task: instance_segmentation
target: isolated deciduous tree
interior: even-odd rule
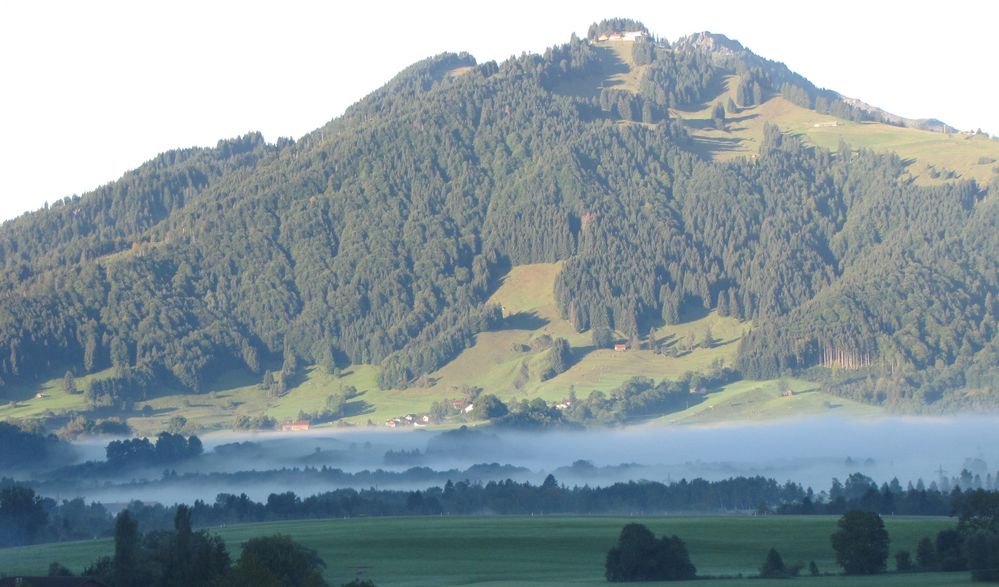
[[[614,582],[692,579],[696,573],[696,568],[691,562],[684,542],[678,536],[657,538],[646,526],[639,524],[628,524],[623,528],[617,545],[611,548],[607,555],[605,566],[607,580]]]
[[[432,403],[430,410],[431,421],[435,423],[440,423],[444,421],[448,415],[449,411],[449,407],[448,404],[442,401],[436,401]]]
[[[250,569],[259,569],[261,576],[276,579],[283,585],[291,587],[323,587],[328,584],[322,579],[322,572],[326,565],[315,550],[306,547],[294,541],[290,536],[282,535],[253,538],[244,543],[242,552],[237,568],[246,571]],[[253,576],[252,572],[246,575]]]
[[[477,419],[485,420],[499,418],[506,415],[509,411],[507,406],[493,394],[487,394],[477,397],[473,403],[472,415]]]
[[[885,570],[888,555],[889,537],[881,517],[876,513],[857,510],[852,510],[845,513],[838,522],[838,530],[831,535],[831,542],[836,555],[836,561],[847,574],[873,574]]]

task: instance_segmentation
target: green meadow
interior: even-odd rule
[[[498,517],[382,518],[322,520],[239,525],[211,530],[224,538],[234,555],[240,543],[252,537],[278,533],[287,534],[319,552],[327,563],[326,578],[332,585],[347,582],[360,567],[376,584],[421,587],[453,585],[603,585],[603,559],[625,523],[642,522],[657,534],[674,534],[685,540],[699,575],[727,578],[698,580],[697,586],[745,584],[756,586],[798,584],[810,586],[899,585],[962,585],[970,583],[968,573],[886,574],[874,577],[851,578],[839,576],[829,538],[837,522],[835,517],[548,517]],[[111,541],[101,540],[0,550],[0,568],[9,573],[43,573],[54,559],[78,571],[98,556],[111,554]],[[914,552],[917,540],[954,524],[950,519],[901,517],[884,519],[891,538],[891,553],[904,549]],[[768,581],[752,579],[770,547],[776,547],[787,563],[815,561],[823,576],[802,576],[794,580]]]
[[[753,107],[741,108],[735,113],[727,114],[726,129],[715,129],[710,123],[712,106],[719,101],[726,103],[729,98],[734,98],[739,79],[736,75],[725,80],[723,93],[699,110],[674,110],[673,114],[682,119],[694,138],[696,150],[705,156],[715,160],[755,156],[762,142],[764,124],[775,124],[784,132],[802,137],[806,143],[833,150],[843,141],[851,148],[897,153],[907,165],[908,172],[917,183],[930,185],[955,180],[973,179],[984,185],[995,175],[999,160],[999,142],[984,136],[965,133],[942,133],[877,123],[857,123],[800,107],[778,96]]]

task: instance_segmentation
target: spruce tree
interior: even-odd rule
[[[75,394],[80,393],[76,385],[75,377],[71,371],[67,370],[64,376],[63,381],[63,391],[68,394]]]
[[[711,117],[712,123],[717,130],[725,130],[726,119],[725,112],[725,108],[719,100],[714,106],[712,110]]]

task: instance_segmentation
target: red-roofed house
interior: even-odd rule
[[[306,431],[310,430],[310,422],[306,420],[299,420],[297,421],[286,421],[282,423],[281,430],[284,431]]]

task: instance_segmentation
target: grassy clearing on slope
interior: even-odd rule
[[[704,107],[697,110],[674,110],[673,114],[683,119],[694,138],[694,149],[707,157],[722,161],[736,157],[756,155],[762,142],[764,123],[775,123],[784,131],[804,137],[806,142],[825,148],[836,149],[841,139],[854,149],[867,148],[882,152],[894,152],[908,162],[908,171],[919,183],[932,184],[946,181],[944,176],[932,178],[930,165],[942,174],[949,170],[956,173],[955,179],[974,179],[982,183],[989,181],[999,160],[999,142],[983,136],[964,134],[946,134],[881,124],[862,124],[819,113],[796,105],[780,97],[774,97],[755,107],[739,109],[737,113],[727,115],[726,130],[715,129],[711,123],[711,107],[717,102],[727,103],[729,98],[734,99],[739,77],[730,75],[724,82],[724,91]],[[818,126],[833,123],[837,126]]]
[[[636,66],[632,57],[633,42],[596,43],[591,46],[601,61],[598,67],[593,69],[591,73],[580,76],[573,76],[556,84],[552,91],[556,94],[590,98],[599,96],[601,88],[638,92],[641,80],[648,66]]]
[[[884,414],[884,409],[841,398],[819,391],[817,385],[809,381],[791,379],[785,382],[794,394],[789,396],[784,394],[781,382],[777,380],[763,381],[739,381],[728,385],[718,391],[707,394],[701,402],[683,411],[665,415],[649,422],[650,425],[679,424],[707,424],[731,422],[760,421],[795,417],[825,415],[860,417],[870,417]]]
[[[447,72],[447,76],[452,78],[459,77],[468,73],[474,70],[476,68],[473,66],[461,66],[453,69]]]
[[[239,414],[254,415],[262,413],[268,405],[268,398],[257,386],[259,380],[242,371],[231,371],[223,374],[200,395],[164,387],[150,391],[149,400],[137,402],[132,412],[122,413],[110,410],[99,410],[97,417],[121,416],[141,435],[153,434],[164,429],[171,417],[183,415],[193,427],[204,429],[224,429],[230,426],[234,417]],[[63,378],[59,376],[33,385],[12,386],[7,394],[24,399],[0,407],[0,419],[38,418],[75,412],[86,412],[88,408],[83,394],[67,394],[63,389]],[[76,386],[83,392],[91,382],[114,377],[115,370],[111,368],[76,378]],[[36,398],[35,393],[41,393],[43,397]]]
[[[491,304],[499,304],[502,308],[505,316],[518,314],[535,312],[542,318],[550,321],[559,319],[554,293],[554,281],[561,268],[562,263],[541,263],[535,264],[515,266],[502,280],[500,285],[487,302]]]
[[[694,149],[704,156],[720,161],[728,160],[737,157],[756,155],[762,142],[764,126],[767,122],[777,124],[783,130],[811,128],[814,124],[836,122],[841,125],[843,120],[799,107],[780,97],[774,97],[755,107],[742,108],[736,113],[726,113],[726,126],[724,130],[715,129],[711,121],[711,111],[715,103],[727,104],[730,97],[734,102],[739,81],[739,76],[728,76],[723,83],[724,91],[701,109],[688,111],[674,109],[672,113],[682,119],[694,138]]]
[[[325,409],[328,397],[352,386],[359,390],[359,396],[348,402],[348,411],[363,423],[371,410],[369,393],[377,389],[377,368],[369,365],[356,365],[344,370],[338,377],[327,373],[320,367],[312,366],[305,369],[300,381],[294,382],[285,396],[273,397],[259,387],[260,377],[241,371],[228,371],[216,380],[205,393],[196,395],[182,394],[165,395],[144,403],[153,407],[154,416],[134,416],[127,419],[137,433],[149,434],[161,429],[172,416],[180,415],[186,418],[194,429],[210,430],[229,429],[237,415],[255,416],[266,414],[279,422],[296,419],[301,411],[311,413]]]
[[[943,183],[944,177],[932,178],[928,165],[934,166],[938,172],[952,171],[957,174],[955,179],[974,179],[981,183],[987,183],[994,173],[993,169],[999,161],[999,142],[983,136],[964,134],[947,134],[880,124],[851,124],[827,128],[801,127],[788,129],[794,132],[804,134],[811,143],[834,150],[841,139],[854,148],[867,148],[881,152],[894,151],[904,159],[913,161],[908,168],[910,173],[922,183]]]
[[[507,399],[520,391],[514,386],[522,364],[526,362],[533,375],[527,384],[536,385],[544,352],[523,352],[516,349],[521,345],[528,345],[532,339],[546,334],[552,337],[565,337],[575,346],[588,339],[589,334],[581,335],[559,316],[554,297],[554,281],[561,265],[556,263],[514,267],[488,302],[502,306],[506,324],[499,330],[479,334],[474,345],[464,351],[452,361],[428,377],[430,385],[412,387],[405,390],[373,390],[368,393],[374,408],[372,415],[375,422],[412,412],[422,412],[428,410],[432,402],[448,399],[461,399],[463,386],[476,386]],[[366,416],[352,419],[358,423],[366,421]]]
[[[633,376],[646,376],[657,380],[679,377],[689,371],[705,370],[718,361],[730,365],[734,363],[738,340],[748,326],[735,319],[721,317],[714,313],[683,324],[666,326],[656,329],[649,338],[657,342],[683,341],[691,337],[700,342],[708,328],[719,342],[711,349],[700,348],[680,357],[673,358],[645,349],[621,352],[593,348],[591,331],[578,332],[559,315],[554,298],[554,282],[561,264],[535,264],[514,267],[490,300],[503,308],[508,325],[503,330],[479,334],[474,346],[466,350],[450,363],[432,375],[435,386],[422,391],[442,388],[451,390],[450,397],[456,397],[456,389],[465,384],[475,385],[504,399],[540,397],[550,401],[566,397],[572,388],[582,396],[597,388],[607,392]],[[544,335],[567,338],[573,350],[573,364],[567,371],[543,383],[538,377],[545,367],[545,351],[523,351],[516,348]],[[526,380],[520,372],[525,364],[529,375]]]
[[[718,343],[710,349],[699,348],[685,355],[674,358],[643,349],[620,352],[593,349],[590,332],[578,333],[558,315],[553,293],[553,283],[560,267],[557,263],[516,266],[505,279],[490,301],[501,305],[513,324],[524,327],[480,334],[477,343],[435,374],[439,386],[452,390],[451,398],[456,396],[455,386],[471,381],[503,399],[540,397],[550,401],[565,398],[573,388],[581,398],[594,390],[609,391],[633,376],[644,376],[657,380],[680,377],[690,371],[705,371],[718,361],[728,365],[734,364],[739,339],[751,325],[712,313],[687,323],[659,327],[651,333],[650,339],[660,344],[675,341],[701,341],[708,328]],[[792,380],[789,385],[797,392],[789,398],[781,395],[779,381],[739,381],[705,397],[703,402],[693,405],[689,409],[654,420],[658,424],[696,424],[746,420],[762,420],[824,414],[863,416],[882,413],[882,409],[843,399],[818,391],[814,384]],[[572,346],[575,362],[567,371],[548,381],[540,382],[536,376],[543,367],[544,353],[525,353],[513,350],[513,344],[526,344],[532,339],[545,333],[568,338]],[[520,388],[514,386],[520,367],[525,361],[532,370],[532,378]]]
[[[258,387],[260,379],[244,371],[227,371],[210,384],[204,393],[196,394],[165,390],[148,401],[138,403],[135,407],[136,413],[128,414],[127,421],[138,435],[152,435],[166,427],[171,418],[181,416],[188,420],[188,426],[196,430],[218,430],[230,428],[236,416],[242,415],[255,416],[262,413],[267,407],[269,400],[266,393]]]
[[[733,318],[719,316],[713,312],[703,317],[683,324],[663,326],[654,331],[651,338],[658,343],[678,342],[688,340],[700,342],[708,330],[718,341],[712,348],[699,348],[678,357],[657,354],[651,350],[630,348],[623,352],[606,349],[594,350],[589,340],[579,351],[580,357],[566,372],[537,386],[533,391],[536,395],[549,399],[558,399],[566,396],[572,387],[580,397],[594,390],[608,391],[634,376],[649,377],[656,380],[679,378],[688,372],[709,370],[714,364],[733,365],[736,357],[738,342],[748,326]]]
[[[8,402],[0,406],[0,420],[30,418],[40,417],[48,411],[57,414],[71,411],[81,411],[87,408],[82,392],[92,382],[109,378],[114,374],[114,369],[108,369],[75,378],[76,386],[82,393],[76,394],[66,394],[63,385],[63,374],[38,383],[18,384],[3,388],[3,398]],[[36,397],[39,393],[43,397]]]
[[[652,332],[649,339],[658,343],[701,341],[709,328],[717,344],[711,348],[700,348],[675,358],[644,349],[621,352],[593,349],[590,332],[579,333],[560,316],[554,300],[554,281],[561,267],[560,263],[527,265],[514,267],[488,302],[502,306],[507,325],[500,330],[478,334],[475,344],[426,379],[430,384],[402,390],[382,390],[377,387],[377,367],[366,365],[351,366],[339,379],[314,366],[284,397],[270,400],[255,382],[228,381],[231,388],[202,396],[169,396],[149,402],[158,410],[155,419],[132,421],[155,429],[175,414],[183,414],[198,425],[208,428],[228,425],[236,413],[250,414],[264,412],[280,421],[295,418],[300,410],[311,412],[323,409],[328,396],[352,384],[361,394],[351,402],[349,423],[363,427],[370,420],[378,426],[391,417],[428,411],[433,402],[461,398],[463,386],[477,386],[507,401],[519,398],[563,399],[573,388],[581,397],[593,390],[609,391],[635,375],[658,379],[682,377],[686,372],[707,370],[716,363],[734,364],[738,341],[750,325],[712,313],[686,323],[660,327]],[[843,401],[815,392],[780,401],[774,398],[777,382],[741,382],[709,397],[716,410],[705,412],[706,403],[698,404],[662,423],[692,423],[747,418],[763,419],[841,410],[826,405],[845,406]],[[542,335],[569,339],[575,361],[565,373],[543,383],[539,377],[546,365],[547,351],[519,350]],[[767,400],[750,401],[742,394],[763,386]],[[521,374],[526,365],[527,378]]]
[[[290,389],[287,394],[277,399],[268,410],[268,415],[280,421],[297,418],[299,411],[311,412],[323,410],[329,397],[351,387],[358,390],[359,395],[349,402],[347,406],[348,413],[359,417],[370,413],[372,400],[371,394],[378,389],[377,381],[378,369],[370,365],[354,365],[347,368],[338,376],[327,373],[323,368],[312,366],[305,369],[305,375],[302,381]]]
[[[630,41],[618,42],[597,43],[597,47],[608,49],[619,60],[627,66],[627,70],[614,74],[605,81],[605,87],[639,93],[642,79],[648,66],[639,66],[634,63],[633,52],[634,43]]]
[[[476,386],[507,401],[538,397],[551,401],[566,398],[572,389],[582,398],[594,390],[608,392],[636,375],[658,380],[681,377],[688,372],[704,371],[719,363],[730,366],[735,363],[738,341],[751,325],[711,313],[678,325],[661,326],[653,330],[641,348],[621,352],[593,348],[591,331],[579,333],[560,316],[554,297],[554,283],[561,265],[557,263],[514,266],[488,302],[502,306],[506,324],[499,330],[478,334],[475,344],[425,380],[426,384],[403,390],[381,390],[377,386],[378,366],[354,364],[337,377],[316,366],[308,367],[284,396],[274,398],[259,386],[260,377],[241,371],[228,371],[211,383],[203,394],[187,394],[167,389],[136,405],[136,410],[122,415],[139,435],[152,435],[164,429],[175,415],[185,417],[191,430],[228,430],[237,416],[268,415],[279,422],[298,418],[300,411],[310,413],[324,410],[328,397],[352,386],[359,394],[348,403],[348,417],[341,422],[362,427],[370,422],[380,426],[389,418],[428,411],[433,402],[462,398],[465,386]],[[881,412],[878,408],[856,404],[798,386],[799,393],[789,398],[780,397],[776,381],[764,382],[738,382],[708,396],[684,411],[653,420],[662,424],[757,420],[829,413],[859,415]],[[39,417],[46,411],[84,410],[82,395],[69,396],[62,392],[61,377],[40,384],[46,397],[0,408],[0,418]],[[572,348],[573,363],[567,371],[547,381],[539,380],[547,365],[548,351],[529,349],[532,340],[545,336],[567,338]],[[661,344],[701,342],[709,329],[717,343],[710,348],[699,348],[677,357],[657,354],[648,348]],[[77,379],[81,387],[93,379],[112,376],[112,370]],[[33,387],[20,392],[33,398]]]
[[[365,519],[324,520],[238,525],[218,530],[236,556],[239,544],[252,537],[278,533],[287,534],[318,551],[327,563],[326,579],[336,585],[351,579],[357,567],[368,567],[367,575],[379,585],[424,586],[496,584],[537,585],[604,584],[603,561],[625,523],[641,522],[657,534],[679,535],[687,544],[692,560],[702,575],[755,575],[769,548],[776,547],[787,563],[815,561],[822,572],[837,572],[829,538],[837,522],[832,517],[534,517],[373,518]],[[0,550],[0,567],[11,572],[44,574],[50,561],[57,560],[77,571],[100,555],[111,554],[111,541],[103,540]],[[888,575],[866,578],[827,577],[795,579],[809,586],[838,585],[947,585],[968,583],[968,573],[949,574]],[[904,549],[914,552],[918,539],[954,525],[952,520],[939,518],[889,517],[884,519],[891,538],[891,552]],[[785,585],[787,581],[744,580],[698,581],[697,585]]]

